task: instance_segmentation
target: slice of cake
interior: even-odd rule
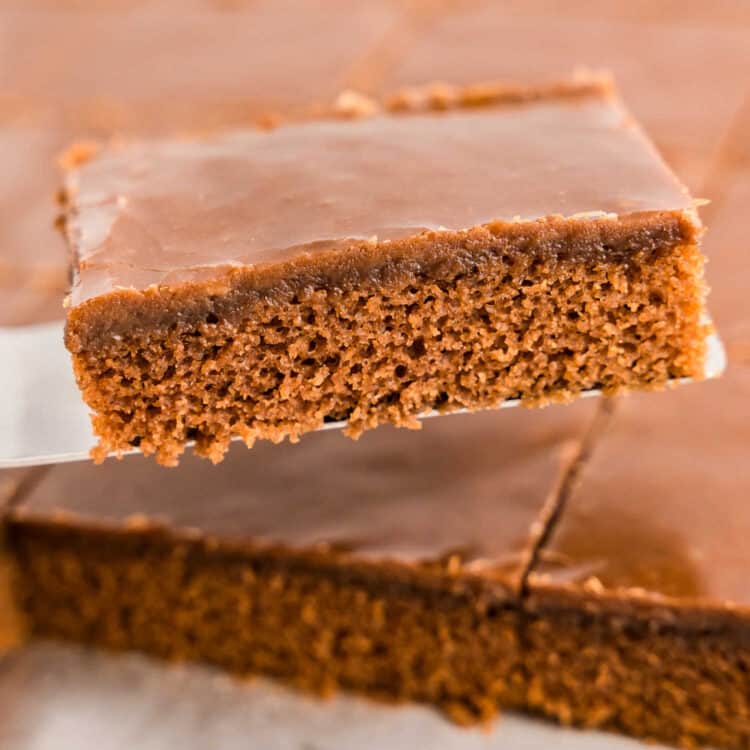
[[[138,650],[169,659],[206,661],[238,674],[267,674],[319,692],[340,686],[391,700],[417,700],[436,704],[464,722],[490,717],[500,706],[521,705],[523,690],[518,632],[522,580],[594,410],[593,401],[582,401],[567,409],[530,413],[464,415],[429,422],[418,435],[386,428],[366,434],[356,445],[328,432],[305,436],[298,445],[259,445],[252,453],[237,445],[220,468],[188,455],[177,472],[131,457],[99,467],[77,463],[53,467],[16,505],[8,519],[7,538],[17,565],[16,596],[33,636],[67,639],[112,649]]]
[[[620,730],[639,737],[687,747],[747,748],[750,744],[750,552],[747,541],[750,526],[750,462],[750,367],[735,363],[722,381],[660,395],[640,394],[624,400],[581,474],[579,487],[572,492],[529,580],[524,635],[529,707],[567,723]]]
[[[351,436],[383,423],[415,427],[420,413],[492,407],[515,397],[530,405],[568,401],[587,389],[656,388],[675,378],[702,376],[705,351],[703,260],[698,247],[701,229],[694,204],[605,83],[594,81],[542,89],[486,89],[397,103],[403,114],[376,114],[353,121],[319,121],[230,134],[203,141],[144,142],[106,150],[70,171],[67,180],[67,231],[75,266],[65,339],[100,442],[98,457],[136,447],[172,465],[192,439],[198,454],[220,461],[232,438],[282,440],[345,419]]]

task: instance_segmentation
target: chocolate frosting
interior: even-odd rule
[[[331,101],[346,84],[351,69],[391,26],[399,12],[395,4],[374,2],[352,3],[345,0],[208,0],[151,0],[143,2],[74,3],[80,7],[61,8],[64,2],[49,3],[50,8],[29,10],[30,3],[20,2],[16,10],[3,9],[0,42],[4,64],[0,66],[0,101],[45,118],[60,120],[76,135],[118,131],[144,133],[196,132],[230,125],[243,126],[270,112],[306,111],[313,102]]]
[[[665,393],[635,395],[623,401],[609,430],[603,435],[566,506],[539,565],[530,578],[532,594],[589,592],[596,598],[643,600],[658,604],[750,610],[750,548],[747,543],[747,531],[750,526],[750,463],[747,456],[750,443],[750,367],[735,363],[722,379]]]
[[[396,65],[392,66],[382,84],[387,90],[436,80],[464,86],[487,80],[546,80],[575,65],[611,70],[630,108],[682,179],[694,190],[706,190],[704,182],[714,158],[727,134],[727,125],[743,106],[746,91],[750,52],[745,31],[750,5],[728,2],[726,9],[714,4],[684,3],[666,12],[673,22],[665,23],[665,8],[661,3],[606,3],[588,2],[548,3],[520,2],[501,12],[496,2],[456,4],[421,33]],[[665,107],[665,91],[670,105]]]
[[[394,5],[372,2],[352,5],[344,0],[252,0],[203,0],[99,3],[21,2],[3,3],[0,27],[0,110],[5,126],[0,133],[0,157],[3,167],[0,184],[0,324],[16,324],[63,317],[62,299],[68,288],[67,253],[62,235],[53,229],[56,211],[55,197],[61,183],[55,159],[72,141],[119,132],[146,134],[201,131],[251,124],[257,117],[279,112],[285,115],[307,112],[312,102],[330,101],[344,85],[352,68],[393,23],[398,11]]]
[[[603,95],[577,99],[543,100],[534,104],[389,117],[377,116],[355,122],[323,121],[279,127],[271,132],[239,132],[203,141],[148,142],[108,150],[68,176],[72,207],[67,225],[79,266],[72,297],[73,305],[118,288],[136,288],[211,278],[238,266],[262,266],[301,257],[357,240],[390,241],[429,231],[457,231],[497,221],[534,220],[547,216],[614,215],[691,210],[692,201],[615,99]]]
[[[709,207],[712,230],[707,233],[705,243],[706,253],[710,260],[707,269],[707,275],[711,290],[711,315],[731,358],[736,348],[738,360],[750,364],[750,310],[747,281],[750,276],[750,255],[747,251],[747,230],[743,218],[750,200],[750,138],[746,138],[734,148],[728,162],[732,168],[717,173],[716,185],[721,187],[721,192]],[[750,111],[745,118],[745,125],[737,132],[750,133]],[[744,347],[744,354],[738,351]]]
[[[367,433],[355,443],[334,432],[307,435],[297,444],[258,444],[251,452],[238,445],[217,468],[190,455],[184,459],[178,472],[132,457],[99,465],[71,464],[52,468],[13,514],[16,518],[124,529],[134,518],[162,524],[176,532],[189,531],[226,540],[285,546],[297,550],[334,549],[350,553],[360,559],[393,560],[409,563],[437,562],[455,554],[474,571],[488,570],[516,581],[527,564],[530,550],[559,485],[562,472],[593,413],[594,404],[585,400],[569,407],[530,411],[518,409],[427,419],[421,432],[386,427]]]

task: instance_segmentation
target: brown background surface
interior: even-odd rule
[[[581,66],[612,69],[628,104],[694,194],[712,201],[701,213],[710,229],[705,242],[713,314],[730,353],[729,386],[707,406],[705,393],[680,396],[679,407],[654,409],[628,405],[612,426],[616,450],[606,445],[594,457],[577,496],[603,513],[599,455],[626,456],[642,433],[629,427],[635,415],[649,426],[651,453],[670,443],[661,460],[643,464],[632,458],[610,482],[637,479],[634,490],[608,502],[630,502],[635,495],[656,504],[662,495],[677,496],[674,519],[679,516],[679,505],[750,496],[747,464],[736,460],[736,444],[746,439],[746,415],[736,405],[750,403],[750,304],[746,296],[750,261],[744,224],[750,195],[750,4],[743,0],[677,2],[672,0],[456,2],[443,1],[383,2],[236,0],[57,2],[6,0],[0,9],[0,321],[8,325],[58,318],[66,280],[64,247],[52,228],[57,175],[53,156],[72,139],[123,133],[205,130],[248,123],[264,113],[296,114],[324,106],[345,86],[380,95],[401,86],[439,80],[468,83],[492,79],[529,79],[558,76]],[[150,667],[131,669],[121,661],[39,646],[9,656],[0,665],[0,746],[11,748],[60,747],[55,738],[66,737],[79,748],[225,746],[250,729],[242,699],[216,700],[213,675],[192,677],[189,701],[183,682]],[[750,519],[719,505],[720,522],[696,545],[689,528],[676,529],[691,565],[691,584],[711,579],[712,591],[750,597],[742,582],[701,578],[694,565],[705,565],[706,548]],[[693,441],[681,427],[683,412],[699,408],[704,422],[690,427],[718,438]],[[19,475],[0,475],[0,494],[12,497]],[[221,704],[220,720],[203,718]],[[608,551],[597,547],[584,553],[599,558]]]

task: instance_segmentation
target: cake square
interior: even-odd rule
[[[525,637],[529,708],[571,724],[614,729],[669,745],[741,748],[750,743],[750,596],[748,548],[750,473],[746,447],[750,444],[750,369],[747,363],[730,365],[723,380],[659,395],[639,394],[623,399],[580,474],[580,483],[570,494],[529,578]]]
[[[658,388],[674,378],[702,377],[705,354],[703,259],[698,246],[702,230],[693,202],[621,105],[608,82],[595,79],[558,86],[445,92],[440,98],[400,100],[400,115],[378,113],[353,121],[316,121],[224,135],[201,141],[144,142],[106,149],[68,172],[66,226],[75,266],[65,339],[100,442],[97,457],[138,447],[164,464],[175,464],[188,441],[195,441],[197,454],[219,461],[232,438],[282,440],[344,419],[352,437],[385,422],[414,428],[421,413],[494,407],[511,398],[530,406],[569,401],[588,389]]]
[[[63,125],[76,136],[93,133],[107,136],[113,132],[160,134],[207,132],[226,127],[246,127],[260,117],[302,115],[332,99],[351,77],[369,51],[402,15],[398,4],[367,0],[353,5],[345,0],[250,0],[187,0],[180,2],[158,0],[147,2],[90,3],[68,2],[37,3],[33,10],[28,2],[4,3],[0,28],[0,45],[8,57],[0,70],[0,89],[5,114],[8,110]],[[10,63],[23,60],[34,61],[29,64]]]
[[[205,661],[237,674],[266,674],[314,691],[346,688],[389,700],[415,700],[435,704],[463,723],[493,716],[500,706],[518,705],[523,695],[518,632],[522,581],[595,410],[593,401],[582,401],[566,409],[529,413],[460,415],[448,420],[431,420],[417,435],[387,427],[367,434],[358,443],[342,442],[332,432],[307,435],[296,445],[259,445],[251,453],[236,445],[219,468],[188,455],[177,472],[131,457],[99,467],[84,463],[55,466],[10,510],[7,526],[8,545],[16,565],[15,594],[32,636],[60,638],[117,650],[135,650],[170,659]]]
[[[660,20],[656,20],[664,7],[650,2],[563,3],[551,8],[549,3],[523,0],[501,10],[492,1],[449,6],[415,40],[380,80],[373,81],[367,90],[386,92],[398,87],[438,82],[461,86],[489,80],[518,81],[547,81],[572,65],[612,71],[629,106],[677,174],[693,190],[704,190],[709,168],[726,135],[726,126],[743,106],[746,83],[745,70],[750,63],[743,18],[729,19],[733,13],[746,16],[748,6],[726,3],[731,10],[720,20],[722,12],[716,5],[703,7],[703,13],[711,16],[712,22],[687,18],[697,6],[691,3],[673,4]],[[694,52],[698,46],[712,63],[708,67]],[[670,90],[669,106],[665,106],[664,90]],[[498,53],[498,39],[503,39],[502,53]]]

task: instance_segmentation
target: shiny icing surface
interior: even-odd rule
[[[629,107],[679,175],[697,195],[711,199],[715,196],[705,183],[711,163],[726,134],[726,126],[744,102],[750,54],[746,31],[750,5],[740,2],[662,4],[650,2],[570,2],[554,4],[524,0],[500,11],[497,3],[484,1],[452,5],[414,44],[382,83],[385,90],[433,81],[464,85],[490,80],[521,81],[548,80],[576,66],[612,71]],[[669,106],[665,106],[664,92],[669,90]],[[704,54],[695,55],[696,47]]]
[[[747,544],[747,531],[750,526],[750,462],[747,455],[750,442],[750,366],[734,362],[722,379],[658,394],[633,395],[623,401],[610,429],[603,435],[544,552],[542,563],[531,576],[532,588],[589,592],[618,597],[640,597],[656,601],[720,607],[750,607],[750,549]]]
[[[277,544],[298,550],[335,548],[361,558],[415,563],[440,561],[455,555],[474,571],[490,570],[516,579],[527,564],[530,544],[541,529],[538,523],[547,504],[552,501],[572,449],[590,421],[595,406],[591,402],[531,411],[487,412],[428,420],[419,432],[383,427],[353,442],[336,433],[318,433],[304,437],[299,444],[236,446],[219,467],[188,455],[178,470],[165,469],[135,456],[101,465],[71,464],[52,468],[24,501],[17,517],[122,528],[135,518],[163,524],[176,531],[195,530],[198,534],[259,544]]]
[[[0,10],[0,158],[3,167],[0,184],[0,324],[9,325],[63,317],[62,300],[68,288],[68,253],[61,233],[52,229],[59,210],[55,200],[61,180],[55,159],[72,141],[120,134],[172,134],[249,126],[259,117],[277,113],[288,115],[333,101],[358,61],[395,20],[399,12],[395,4],[368,1],[354,5],[343,0],[195,0],[116,0],[104,3],[9,0]]]
[[[377,116],[354,122],[324,121],[278,127],[274,131],[242,131],[206,140],[156,141],[109,149],[69,174],[68,187],[72,202],[67,230],[79,263],[72,299],[74,305],[117,288],[144,289],[152,285],[210,278],[238,266],[260,266],[291,259],[313,257],[318,251],[357,241],[387,242],[428,231],[461,230],[498,221],[533,220],[548,216],[613,215],[691,209],[692,201],[615,99],[603,95],[571,100],[545,100],[532,104],[392,117]]]
[[[105,3],[67,2],[61,0],[34,8],[23,1],[3,10],[0,31],[0,105],[63,121],[75,137],[88,134],[201,132],[219,127],[251,125],[255,118],[275,112],[305,111],[313,103],[330,102],[347,83],[350,71],[398,17],[398,5],[368,0],[355,4],[342,0],[187,0],[109,1]]]

